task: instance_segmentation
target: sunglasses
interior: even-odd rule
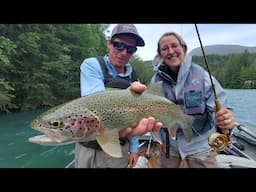
[[[112,44],[115,49],[119,51],[123,51],[125,48],[127,51],[127,53],[132,54],[136,52],[137,51],[137,47],[131,46],[129,46],[121,42],[113,41],[111,41]]]

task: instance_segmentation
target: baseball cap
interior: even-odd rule
[[[136,46],[144,46],[145,44],[144,40],[143,39],[138,33],[137,29],[136,29],[135,25],[131,24],[119,24],[115,26],[112,31],[111,38],[111,39],[115,36],[119,35],[120,34],[126,34],[132,37],[136,40]]]

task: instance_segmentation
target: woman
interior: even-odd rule
[[[213,76],[213,80],[218,98],[223,107],[215,113],[215,100],[208,72],[198,65],[192,62],[191,57],[186,56],[187,50],[187,46],[183,39],[176,33],[172,32],[167,32],[161,36],[158,42],[157,55],[154,61],[154,66],[156,66],[156,72],[152,79],[152,83],[154,82],[163,81],[163,91],[166,98],[179,105],[184,112],[185,113],[194,117],[194,120],[191,128],[194,134],[191,142],[187,142],[184,138],[182,131],[179,128],[175,137],[167,137],[163,131],[160,131],[164,141],[169,140],[167,143],[168,148],[162,148],[167,155],[161,155],[161,167],[170,168],[184,167],[197,168],[211,168],[216,167],[216,153],[208,144],[208,135],[215,131],[217,125],[220,129],[230,129],[234,127],[235,123],[233,115],[227,108],[227,103],[226,96],[223,89],[217,80]]]

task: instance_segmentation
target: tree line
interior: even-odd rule
[[[249,53],[246,49],[245,52],[240,54],[220,55],[206,55],[207,59],[210,70],[212,75],[216,77],[220,82],[224,88],[237,89],[255,89],[256,87],[256,53]],[[193,62],[197,63],[206,69],[206,65],[203,57],[201,56],[193,56]]]
[[[109,24],[0,24],[0,112],[6,112],[20,110],[31,110],[39,108],[55,106],[80,96],[80,65],[85,58],[106,54],[107,50],[106,43],[106,34]],[[209,55],[208,60],[212,68],[212,72],[225,88],[256,88],[256,73],[255,54],[246,53],[227,56]],[[144,61],[136,54],[131,58],[131,63],[135,69],[139,78],[142,83],[148,84],[154,72],[153,71],[152,61]],[[203,57],[193,57],[193,61],[204,66]]]

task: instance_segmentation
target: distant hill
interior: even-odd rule
[[[212,45],[208,46],[203,46],[205,54],[210,55],[210,54],[225,55],[231,54],[242,53],[246,50],[250,53],[256,53],[256,47],[251,47],[236,45]],[[200,47],[199,47],[190,51],[189,54],[192,56],[196,55],[197,56],[203,56],[202,51]]]

